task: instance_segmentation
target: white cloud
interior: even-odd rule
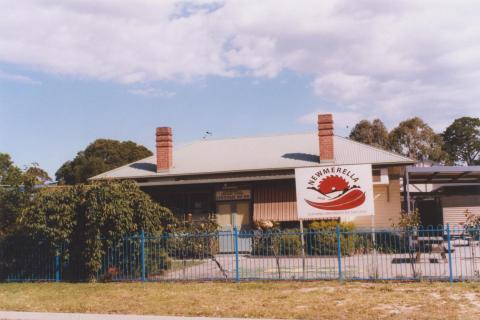
[[[147,97],[155,97],[170,98],[175,97],[176,93],[171,91],[167,91],[150,87],[145,87],[141,88],[133,88],[128,90],[128,92],[134,95],[137,95]]]
[[[480,25],[478,21],[480,2],[467,0],[459,1],[423,0],[389,1],[380,0],[296,1],[169,1],[137,0],[106,1],[83,0],[66,1],[56,0],[16,1],[0,0],[0,62],[24,65],[46,72],[135,84],[158,80],[194,80],[212,75],[226,77],[245,76],[273,78],[285,69],[313,77],[312,88],[316,94],[363,116],[384,118],[390,125],[405,117],[415,115],[423,116],[438,129],[459,113],[480,116],[478,84],[480,80]]]
[[[3,80],[17,82],[26,84],[35,85],[41,84],[41,82],[37,80],[31,78],[27,76],[14,73],[5,72],[0,69],[0,80]]]

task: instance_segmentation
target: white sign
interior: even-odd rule
[[[222,190],[216,191],[215,196],[216,201],[220,201],[239,200],[249,200],[251,197],[251,191],[247,189],[245,190]]]
[[[325,218],[351,216],[367,216],[374,215],[373,189],[372,176],[372,166],[368,164],[366,165],[338,165],[303,168],[299,168],[295,169],[296,190],[298,218],[300,219]]]

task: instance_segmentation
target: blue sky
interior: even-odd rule
[[[439,133],[458,116],[480,116],[480,55],[478,14],[480,5],[479,1],[415,0],[398,1],[368,0],[231,1],[227,0],[114,0],[34,0],[16,1],[0,0],[0,152],[9,152],[20,167],[36,161],[52,175],[64,161],[71,159],[96,138],[129,139],[153,149],[155,127],[167,125],[173,127],[175,143],[179,144],[201,138],[206,130],[212,131],[214,138],[312,131],[316,129],[315,118],[321,111],[334,113],[337,134],[344,135],[359,120],[381,118],[390,129],[408,117],[420,116]]]
[[[134,141],[154,150],[154,129],[158,126],[171,126],[174,130],[175,143],[179,144],[202,138],[206,130],[213,132],[213,138],[315,131],[314,118],[309,122],[301,117],[317,110],[319,105],[326,104],[321,98],[314,95],[310,86],[311,78],[286,72],[273,79],[258,80],[251,77],[225,79],[218,77],[209,77],[199,81],[185,83],[157,82],[149,84],[149,88],[161,88],[162,92],[170,92],[170,96],[142,95],[132,93],[129,86],[102,81],[82,80],[27,72],[27,76],[39,82],[34,84],[4,79],[0,81],[0,150],[9,153],[18,165],[23,166],[36,161],[52,175],[63,162],[73,158],[76,153],[98,137]],[[11,72],[19,72],[15,68],[1,66]],[[338,132],[346,135],[346,129]]]

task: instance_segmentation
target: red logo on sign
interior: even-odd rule
[[[354,182],[358,181],[354,174],[349,171],[343,170],[340,168],[332,168],[332,170],[324,171],[319,171],[316,175],[312,176],[309,182],[310,187],[306,188],[316,191],[321,194],[320,198],[325,201],[318,202],[305,199],[306,202],[311,206],[318,209],[333,211],[349,210],[362,205],[366,199],[365,193],[356,185],[351,186],[343,176],[347,177]],[[317,184],[316,181],[323,176]]]

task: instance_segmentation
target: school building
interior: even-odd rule
[[[374,217],[362,217],[348,218],[359,227],[371,227],[373,222],[376,228],[388,228],[400,215],[402,202],[400,181],[404,174],[406,166],[411,165],[414,161],[398,154],[353,141],[346,138],[334,135],[333,119],[331,114],[318,115],[318,129],[310,133],[224,139],[206,139],[179,146],[174,146],[172,128],[162,127],[156,129],[156,151],[155,155],[101,174],[92,179],[132,179],[155,200],[172,210],[179,218],[199,220],[211,214],[215,214],[221,229],[231,228],[234,222],[239,228],[249,229],[255,221],[265,220],[278,221],[285,226],[298,226],[295,184],[295,169],[308,167],[371,164],[373,181]]]

